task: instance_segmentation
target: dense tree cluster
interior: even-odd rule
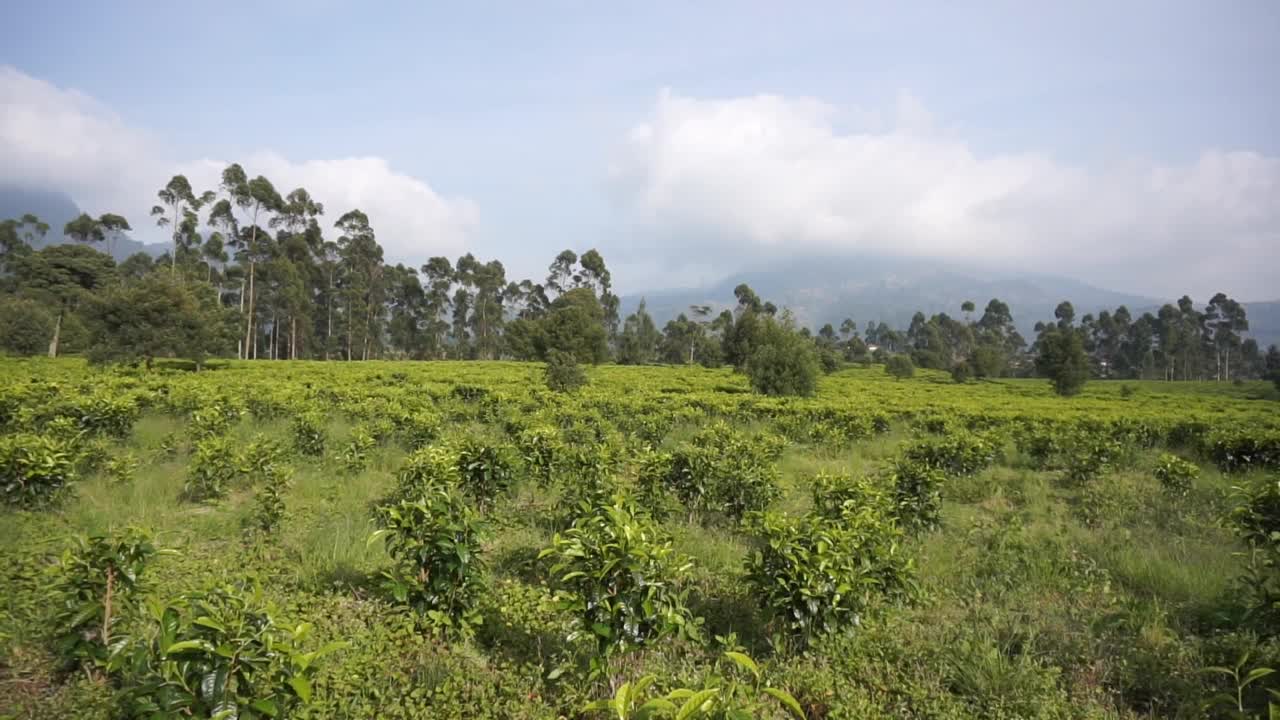
[[[18,354],[84,352],[103,361],[148,361],[156,357],[271,359],[493,359],[546,360],[553,350],[568,354],[577,363],[728,365],[749,375],[761,391],[788,394],[812,393],[818,370],[830,372],[849,362],[887,362],[898,355],[915,367],[948,371],[957,381],[1034,373],[1051,378],[1060,392],[1072,393],[1088,378],[1205,379],[1280,378],[1280,350],[1263,353],[1251,337],[1243,305],[1219,292],[1201,309],[1188,297],[1136,318],[1125,306],[1076,319],[1068,302],[1060,306],[1056,323],[1039,325],[1031,347],[1017,330],[1008,304],[992,298],[975,320],[975,302],[961,303],[962,316],[916,313],[905,331],[871,320],[861,332],[852,317],[810,333],[744,283],[736,288],[731,306],[694,305],[658,329],[644,302],[624,320],[606,261],[598,251],[562,251],[551,261],[545,280],[510,280],[499,260],[433,257],[418,268],[387,262],[370,217],[354,208],[327,226],[324,205],[302,187],[282,195],[268,179],[234,164],[225,168],[218,188],[199,193],[179,174],[158,190],[152,214],[158,226],[171,230],[171,248],[158,259],[139,252],[118,264],[95,246],[109,245],[131,225],[118,214],[80,215],[61,229],[75,244],[31,248],[51,228],[32,214],[0,222],[0,348]]]

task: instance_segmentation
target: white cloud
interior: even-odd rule
[[[59,88],[9,67],[0,67],[0,165],[5,183],[66,191],[84,209],[95,214],[110,211],[125,215],[135,227],[134,236],[149,241],[164,241],[163,233],[154,230],[148,215],[158,189],[175,173],[185,173],[197,190],[215,189],[225,160],[184,160],[164,148],[155,138],[122,122],[111,110],[78,91]],[[457,255],[465,251],[469,234],[478,219],[475,205],[467,199],[443,197],[422,180],[394,171],[383,158],[370,157],[293,161],[268,150],[237,159],[251,176],[260,174],[268,177],[282,194],[298,186],[306,187],[325,207],[330,224],[346,211],[357,207],[367,213],[389,260],[421,261],[433,254]]]
[[[1070,274],[1121,289],[1163,294],[1191,292],[1200,296],[1221,289],[1252,299],[1275,295],[1274,272],[1280,265],[1280,160],[1250,152],[1205,151],[1192,163],[1168,166],[1131,161],[1102,169],[1070,168],[1039,152],[980,154],[952,133],[940,129],[921,104],[905,94],[897,103],[894,128],[842,129],[849,118],[876,118],[876,114],[847,115],[817,100],[766,95],[720,100],[695,99],[663,92],[647,120],[633,127],[611,172],[615,193],[630,213],[641,238],[678,238],[682,261],[727,250],[766,256],[801,251],[852,251],[994,261],[1009,267]]]

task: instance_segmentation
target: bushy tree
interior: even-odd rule
[[[661,338],[651,316],[647,313],[645,301],[642,299],[635,313],[627,317],[618,340],[618,363],[623,364],[639,365],[652,362],[656,359],[658,343]]]
[[[768,395],[812,396],[816,391],[820,368],[813,343],[797,332],[789,317],[777,318],[764,316],[757,319],[758,324],[753,337],[753,348],[746,364],[745,371],[755,391]]]
[[[587,384],[588,380],[585,373],[572,353],[553,349],[548,351],[545,372],[548,389],[558,392],[572,392]]]
[[[886,373],[894,377],[899,380],[913,376],[915,371],[915,366],[910,357],[904,354],[897,354],[888,358],[885,364]]]
[[[578,287],[562,294],[551,303],[550,311],[542,323],[541,341],[543,358],[549,358],[550,351],[555,350],[572,355],[577,362],[587,364],[597,364],[608,359],[607,335],[604,326],[604,311],[592,288]]]
[[[43,305],[32,300],[20,298],[8,298],[0,302],[0,350],[16,355],[25,356],[32,356],[48,350],[48,339],[52,334],[54,319]]]
[[[1071,396],[1079,393],[1089,377],[1089,362],[1080,332],[1069,325],[1062,325],[1061,320],[1059,325],[1046,327],[1037,341],[1036,369],[1039,374],[1049,379],[1056,393],[1062,396]]]
[[[206,357],[226,353],[234,340],[234,319],[223,309],[211,306],[209,299],[200,297],[180,280],[163,274],[153,273],[133,283],[113,287],[92,302],[86,312],[91,330],[90,360],[96,362],[135,362],[142,359],[149,367],[154,358],[164,357],[190,358],[201,364]]]

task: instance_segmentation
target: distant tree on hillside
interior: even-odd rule
[[[896,354],[889,357],[885,364],[886,373],[899,380],[913,376],[915,371],[915,366],[910,357],[904,354]]]
[[[1089,360],[1085,350],[1082,331],[1070,324],[1075,314],[1069,302],[1060,303],[1055,313],[1059,323],[1044,326],[1036,342],[1036,369],[1040,375],[1049,379],[1056,393],[1063,396],[1077,395],[1088,379],[1090,373]]]
[[[652,362],[656,359],[658,347],[661,336],[647,311],[645,302],[642,298],[636,312],[626,318],[618,342],[617,360],[621,364],[644,364]]]
[[[766,316],[760,319],[754,335],[752,353],[746,362],[745,373],[756,391],[768,395],[811,396],[816,392],[819,364],[814,344],[797,331],[790,316],[785,314],[779,318]]]

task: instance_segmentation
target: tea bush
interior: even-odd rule
[[[304,645],[313,627],[307,622],[291,628],[278,626],[274,611],[257,590],[250,593],[231,588],[223,588],[179,598],[169,603],[154,600],[148,603],[144,627],[114,647],[107,667],[121,679],[121,711],[129,718],[185,717],[268,718],[288,716],[294,708],[311,700],[311,680],[319,659],[343,647],[337,642],[306,652]]]
[[[236,452],[234,439],[223,436],[214,436],[198,441],[195,445],[189,466],[183,494],[185,499],[197,502],[220,499],[225,496],[236,479],[242,474],[243,470]]]
[[[490,509],[498,499],[508,493],[514,484],[517,470],[515,453],[509,447],[490,444],[476,438],[465,438],[455,447],[457,467],[462,489],[470,495],[482,509]]]
[[[782,494],[778,484],[779,474],[774,464],[781,452],[782,443],[763,435],[749,435],[719,421],[697,434],[688,442],[682,444],[670,454],[670,466],[666,473],[666,484],[692,513],[714,513],[735,520],[741,519],[747,512],[764,510]]]
[[[137,596],[143,571],[157,550],[149,534],[137,528],[130,528],[112,535],[77,536],[70,547],[62,553],[56,590],[57,606],[53,619],[59,655],[68,661],[92,666],[104,664],[113,641],[113,626],[118,620],[129,616]]]
[[[904,597],[914,586],[913,565],[902,544],[902,534],[892,519],[869,507],[845,509],[838,519],[812,513],[798,518],[769,513],[758,517],[755,522],[756,548],[746,561],[746,578],[754,593],[781,628],[805,639],[859,623],[864,612],[879,599]]]
[[[941,524],[942,488],[946,480],[944,471],[925,462],[915,461],[900,456],[889,462],[881,472],[884,481],[893,488],[893,515],[904,530],[916,534],[935,530]]]
[[[384,574],[386,588],[397,602],[409,604],[424,615],[427,624],[438,629],[470,635],[482,619],[475,605],[484,588],[484,566],[481,554],[482,526],[476,514],[456,490],[446,485],[426,488],[419,497],[382,508],[380,514],[383,527],[371,539],[382,538],[389,553],[395,562],[395,569]]]
[[[68,489],[77,476],[77,457],[70,443],[56,438],[24,433],[0,437],[0,487],[5,505],[27,508],[41,507],[57,501]]]
[[[672,542],[659,527],[621,496],[609,504],[581,508],[582,514],[565,533],[557,533],[540,556],[551,560],[551,569],[561,590],[558,596],[561,608],[579,619],[585,632],[591,634],[603,656],[644,644],[669,634],[698,637],[698,626],[687,607],[680,583],[688,576],[693,565],[673,549]]]
[[[1167,492],[1181,497],[1187,495],[1193,487],[1193,483],[1199,476],[1199,468],[1193,463],[1170,453],[1162,453],[1157,462],[1153,474]]]
[[[302,456],[317,457],[323,455],[326,442],[326,422],[324,416],[316,412],[307,411],[297,415],[292,419],[291,427],[294,450]]]

